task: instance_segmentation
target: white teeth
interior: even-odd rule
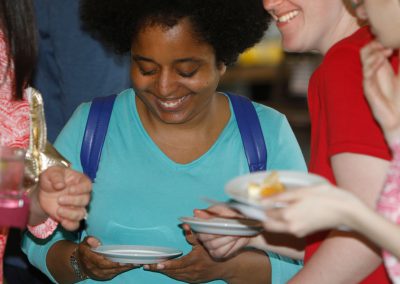
[[[278,17],[277,21],[282,23],[287,22],[294,18],[295,17],[299,14],[299,11],[291,11],[293,12],[289,12],[289,13],[282,16]]]
[[[177,100],[167,101],[160,101],[160,104],[165,107],[168,108],[172,108],[177,106],[186,98],[184,97],[181,98]]]

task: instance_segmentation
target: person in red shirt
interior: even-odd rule
[[[264,0],[264,7],[275,19],[282,36],[282,44],[287,51],[302,52],[315,50],[324,55],[323,61],[310,79],[308,95],[312,129],[311,134],[311,153],[309,171],[324,176],[333,183],[353,193],[369,205],[373,207],[384,182],[391,157],[390,151],[386,143],[382,132],[372,114],[363,93],[362,78],[362,69],[359,50],[373,38],[368,26],[360,27],[357,19],[343,1],[333,1],[317,0],[313,1],[299,0]],[[380,250],[354,233],[348,232],[331,231],[326,233],[309,237],[305,257],[305,267],[289,283],[391,283],[381,263]],[[394,67],[398,65],[398,56],[392,56],[391,62]]]
[[[352,0],[357,14],[360,19],[368,19],[376,39],[363,46],[360,53],[363,69],[363,80],[364,92],[376,120],[379,124],[392,151],[393,159],[390,166],[386,180],[376,204],[376,209],[380,215],[367,207],[350,193],[342,190],[332,190],[332,186],[328,185],[305,188],[287,193],[271,198],[271,202],[283,202],[289,205],[283,208],[268,211],[269,220],[265,224],[266,230],[278,232],[290,232],[298,236],[303,236],[318,230],[345,226],[361,233],[385,249],[383,255],[386,268],[394,283],[400,283],[400,248],[399,243],[400,225],[400,81],[399,66],[394,70],[393,65],[398,65],[397,60],[400,44],[400,37],[397,31],[400,26],[400,0],[386,0],[377,2],[373,0]]]

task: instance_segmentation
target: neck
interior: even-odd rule
[[[360,28],[360,25],[357,19],[352,15],[344,8],[342,15],[335,25],[333,25],[333,30],[326,32],[326,40],[321,42],[322,43],[318,50],[323,56],[328,52],[330,48],[338,42],[350,36]]]

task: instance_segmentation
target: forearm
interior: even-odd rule
[[[400,226],[386,219],[382,216],[378,214],[370,209],[365,207],[365,210],[356,212],[358,213],[355,217],[351,222],[350,226],[355,230],[361,233],[366,236],[373,242],[387,251],[391,252],[395,256],[400,259],[400,249],[399,242],[400,230]]]
[[[70,257],[77,246],[78,245],[70,241],[61,240],[54,244],[49,250],[47,255],[46,260],[47,267],[50,272],[56,281],[61,284],[74,283],[78,282],[80,280],[76,276],[70,264]]]
[[[333,231],[324,241],[317,251],[304,267],[290,282],[291,284],[296,283],[308,283],[341,284],[358,283],[376,269],[381,262],[380,252],[371,246],[367,241],[363,239],[355,233],[348,233]]]
[[[227,260],[221,263],[224,267],[225,274],[223,280],[231,284],[253,283],[255,284],[259,283],[266,284],[271,284],[271,268],[270,263],[268,257],[264,252],[252,249],[244,249],[238,254],[234,257]]]

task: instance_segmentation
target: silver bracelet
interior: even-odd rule
[[[78,247],[76,247],[72,253],[70,257],[70,264],[73,270],[74,274],[78,279],[80,281],[84,280],[88,278],[82,271],[80,267],[80,265],[77,258],[77,253]]]

